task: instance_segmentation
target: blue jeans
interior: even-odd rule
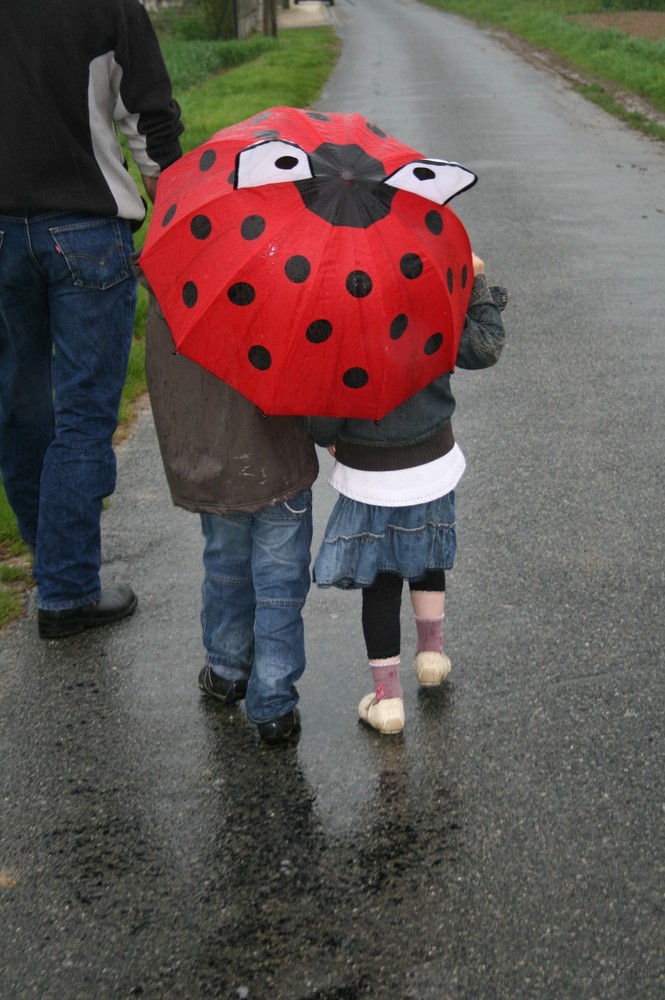
[[[312,534],[311,491],[307,491],[280,505],[264,508],[252,514],[201,515],[202,530],[205,539],[202,623],[206,660],[217,674],[228,680],[248,679],[245,707],[248,718],[256,724],[274,719],[294,708],[299,699],[295,684],[305,669],[304,630],[302,612],[310,585],[309,565]]]
[[[34,574],[38,587],[38,606],[46,610],[65,610],[97,601],[101,593],[99,571],[101,560],[100,519],[103,499],[115,489],[116,465],[111,441],[118,422],[119,401],[126,376],[136,303],[136,285],[128,260],[134,244],[127,221],[86,215],[46,213],[26,216],[0,214],[0,468],[4,487],[22,536],[35,552]]]

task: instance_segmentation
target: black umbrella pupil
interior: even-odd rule
[[[280,157],[275,161],[275,165],[278,169],[286,171],[291,170],[298,164],[298,158],[291,156],[285,155]]]

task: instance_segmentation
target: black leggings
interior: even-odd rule
[[[369,660],[386,659],[400,655],[401,647],[401,630],[400,619],[403,579],[395,573],[379,573],[373,585],[362,590],[362,627]],[[408,583],[411,591],[445,592],[445,572],[441,570],[428,570],[424,576],[418,580]]]

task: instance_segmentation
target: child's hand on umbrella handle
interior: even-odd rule
[[[473,266],[474,276],[484,273],[485,266],[483,261],[472,251],[472,262]]]

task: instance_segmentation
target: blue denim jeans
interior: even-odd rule
[[[40,609],[62,610],[94,602],[100,597],[100,519],[103,499],[115,489],[116,467],[112,444],[131,343],[136,302],[136,285],[128,260],[134,246],[129,224],[123,220],[82,215],[47,213],[27,216],[0,214],[0,468],[5,492],[17,518],[21,535],[35,552],[34,572]]]
[[[311,491],[307,490],[281,505],[264,508],[252,514],[201,515],[202,532],[205,537],[202,624],[206,660],[217,674],[228,680],[248,679],[245,707],[248,718],[256,724],[274,719],[294,708],[299,699],[295,685],[305,669],[304,630],[302,612],[310,585],[309,565],[312,535]]]

